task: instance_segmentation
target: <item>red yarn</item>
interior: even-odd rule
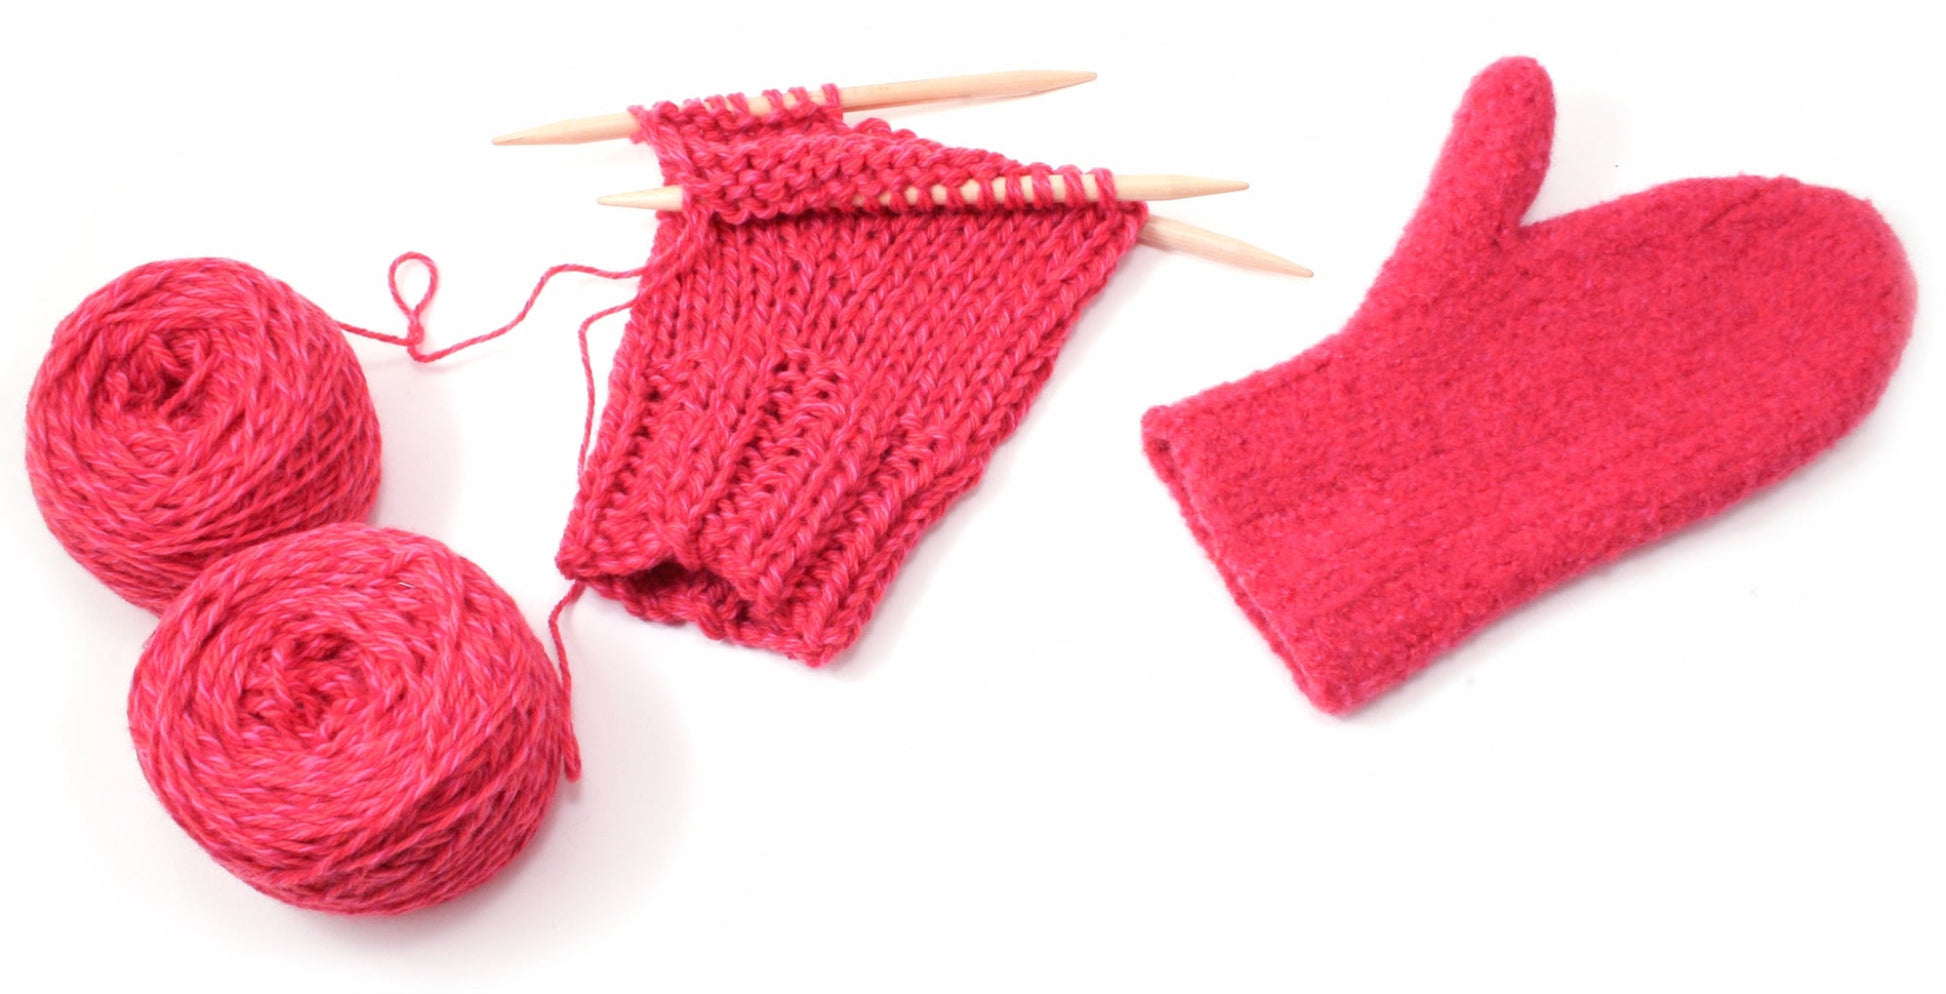
[[[338,524],[261,543],[213,563],[165,611],[140,660],[129,695],[129,722],[144,774],[174,819],[224,867],[266,894],[303,907],[342,913],[391,915],[443,901],[478,885],[512,859],[534,836],[563,771],[578,776],[565,671],[558,675],[510,598],[473,564],[430,538],[356,524]]]
[[[61,324],[29,398],[27,466],[47,524],[77,560],[129,599],[164,614],[137,668],[129,699],[130,726],[146,776],[174,818],[223,865],[260,890],[300,906],[345,913],[393,914],[448,899],[488,878],[532,838],[562,772],[578,776],[565,661],[558,676],[510,599],[473,565],[431,539],[354,523],[369,512],[378,482],[379,432],[366,384],[341,330],[397,343],[427,362],[502,333],[516,323],[437,352],[423,352],[423,312],[438,278],[426,257],[410,252],[393,263],[393,295],[409,322],[403,339],[340,325],[282,283],[231,259],[193,259],[142,265],[95,293]],[[408,306],[397,288],[398,267],[412,259],[426,264],[431,283],[424,301]]]
[[[417,363],[432,363],[458,352],[504,335],[524,321],[551,280],[562,273],[592,275],[608,279],[626,279],[641,276],[644,269],[613,271],[576,264],[558,264],[544,271],[516,316],[501,327],[429,352],[424,345],[426,335],[425,314],[437,291],[439,283],[438,269],[431,258],[420,252],[406,252],[394,259],[388,270],[388,284],[393,301],[407,320],[407,333],[403,336],[395,336],[348,325],[339,325],[345,331],[390,344],[402,346]],[[418,262],[427,273],[427,287],[417,302],[407,303],[398,282],[400,268],[407,262]],[[582,325],[584,367],[588,364],[585,339],[587,327],[601,318],[627,308],[623,305],[591,315]]]
[[[1325,711],[1346,712],[1402,681],[1462,638],[1540,592],[1626,551],[1719,511],[1791,472],[1850,430],[1872,409],[1896,364],[1913,322],[1914,282],[1897,239],[1871,206],[1839,191],[1756,177],[1680,181],[1540,223],[1520,224],[1546,172],[1554,115],[1549,78],[1532,60],[1510,59],[1483,71],[1466,94],[1425,199],[1362,306],[1344,330],[1294,360],[1145,416],[1147,452],[1240,605],[1287,662],[1304,692]]]
[[[636,109],[641,140],[658,153],[666,181],[686,189],[686,208],[661,216],[653,252],[611,373],[610,396],[557,559],[563,573],[652,620],[695,622],[707,635],[779,651],[816,666],[852,645],[906,554],[931,524],[978,480],[993,451],[1013,430],[1047,376],[1081,306],[1100,289],[1146,218],[1143,204],[1113,201],[1112,176],[1095,173],[1106,195],[1100,204],[1051,205],[1051,175],[1079,182],[1079,170],[1026,166],[992,153],[943,147],[873,119],[847,126],[829,87],[821,104],[799,89],[793,108],[771,91],[772,113],[754,116],[741,96]],[[908,206],[906,189],[1010,178],[1005,194]],[[1024,205],[1027,187],[1038,189],[1040,208]]]
[[[185,259],[140,265],[92,294],[60,324],[29,395],[26,461],[34,494],[50,530],[76,560],[124,598],[158,612],[214,558],[273,537],[333,522],[362,520],[373,506],[379,477],[379,431],[366,383],[337,322],[285,284],[245,264],[225,259]]]

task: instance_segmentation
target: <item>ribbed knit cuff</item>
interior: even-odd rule
[[[557,560],[563,572],[651,619],[694,622],[711,636],[768,648],[818,666],[852,645],[913,544],[980,476],[993,451],[1015,428],[1046,378],[1083,304],[1100,289],[1147,219],[1144,204],[1114,202],[1112,176],[1094,174],[1108,197],[1097,203],[1026,205],[1011,186],[1004,197],[906,203],[906,191],[1001,179],[1036,187],[1057,172],[1078,188],[1081,171],[1022,164],[987,151],[946,148],[874,120],[846,125],[830,91],[823,105],[799,95],[791,110],[756,117],[733,98],[637,111],[642,140],[655,146],[668,182],[685,188],[686,209],[661,217],[654,251],[610,378],[610,397]]]
[[[1440,560],[1438,544],[1426,545],[1420,522],[1393,517],[1384,467],[1360,453],[1357,417],[1304,390],[1307,371],[1324,360],[1316,353],[1144,415],[1144,450],[1239,606],[1289,668],[1303,693],[1327,713],[1345,713],[1405,678],[1485,619],[1481,613],[1441,599],[1440,580],[1451,564]]]

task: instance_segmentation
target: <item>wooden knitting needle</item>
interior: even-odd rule
[[[1247,242],[1183,222],[1150,215],[1139,234],[1140,241],[1155,247],[1181,251],[1241,267],[1303,277],[1313,276],[1312,270]],[[1164,176],[1150,177],[1124,176],[1116,178],[1117,195],[1129,199],[1170,199],[1182,189],[1202,182],[1223,185],[1224,190],[1244,188],[1247,184],[1230,181]],[[682,209],[681,187],[664,187],[600,198],[602,204],[669,210]],[[1091,201],[1099,196],[1092,177],[1083,177]],[[977,182],[962,188],[962,195],[970,198],[977,193]],[[945,188],[933,187],[935,203],[944,203]],[[908,203],[916,202],[917,190],[908,191]],[[1130,190],[1148,192],[1149,196],[1133,197]],[[1149,185],[1146,180],[1159,181]]]
[[[865,110],[958,99],[1028,95],[1046,92],[1091,81],[1097,74],[1083,71],[1024,70],[844,87],[838,89],[840,107],[846,111]],[[495,145],[531,145],[574,144],[631,137],[640,126],[634,116],[627,112],[553,122],[494,137]],[[747,97],[750,112],[763,115],[772,109],[769,99],[759,94]],[[785,94],[785,106],[795,106],[795,96]],[[822,102],[822,92],[812,92],[812,100]]]
[[[1310,269],[1258,247],[1229,236],[1171,219],[1150,215],[1139,234],[1139,241],[1155,247],[1181,251],[1241,267],[1302,277],[1311,277],[1314,273]]]
[[[1113,180],[1117,199],[1149,201],[1182,199],[1245,190],[1249,184],[1241,181],[1166,174],[1150,175],[1120,175]],[[668,211],[682,210],[684,203],[684,190],[678,186],[667,186],[599,197],[598,204]],[[1065,176],[1050,176],[1050,184],[1055,202],[1066,202],[1073,196]],[[1083,174],[1082,198],[1091,202],[1099,200],[1101,192],[1095,176]],[[979,196],[981,181],[974,180],[961,186],[959,192],[966,201],[973,201]],[[949,190],[943,185],[933,185],[929,192],[933,204],[944,205],[949,202]],[[990,180],[992,194],[996,199],[1005,198],[1007,180]],[[1036,193],[1032,186],[1022,183],[1021,195],[1029,204],[1035,201]],[[905,199],[908,204],[917,204],[922,193],[917,187],[906,190]],[[890,205],[893,194],[888,192],[878,195],[879,203]]]

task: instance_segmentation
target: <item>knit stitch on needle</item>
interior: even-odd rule
[[[641,141],[657,151],[666,182],[686,189],[686,209],[664,215],[609,379],[609,396],[557,559],[562,572],[652,620],[695,623],[711,637],[772,649],[816,667],[852,645],[908,551],[956,499],[976,484],[993,451],[1014,430],[1043,383],[1083,304],[1100,290],[1147,217],[1144,204],[1115,201],[1110,174],[1094,172],[1105,194],[1099,203],[1053,204],[1051,176],[1079,183],[1081,171],[1022,164],[990,152],[949,148],[874,120],[845,124],[832,87],[821,104],[803,90],[769,94],[772,112],[754,115],[741,95],[635,109]],[[946,204],[907,204],[904,193],[938,184],[952,191]],[[1000,194],[958,195],[968,180],[1007,180]]]

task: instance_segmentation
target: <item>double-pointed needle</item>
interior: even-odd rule
[[[1249,185],[1242,181],[1160,174],[1116,176],[1113,181],[1116,199],[1130,201],[1176,200],[1245,190]],[[682,210],[685,202],[683,188],[675,186],[665,186],[599,197],[599,204],[668,211]],[[971,180],[958,188],[964,202],[977,202],[984,181],[995,201],[1005,201],[1009,179],[997,178],[990,181]],[[1075,199],[1065,176],[1053,175],[1048,178],[1053,202],[1064,203]],[[1083,175],[1080,200],[1095,202],[1100,200],[1102,192],[1095,175]],[[951,191],[945,185],[933,185],[924,192],[934,205],[944,206],[951,203]],[[1020,182],[1020,198],[1030,205],[1036,203],[1039,196],[1031,184]],[[919,187],[904,190],[904,199],[909,206],[918,204],[923,193]],[[895,194],[887,192],[877,195],[880,204],[889,206]]]
[[[848,112],[953,100],[1031,95],[1085,83],[1097,78],[1093,71],[1025,70],[957,76],[838,88],[839,106]],[[504,134],[493,139],[495,145],[576,144],[632,137],[639,124],[631,113],[622,113],[564,120]],[[761,94],[746,98],[752,114],[763,115],[772,111],[770,100]],[[787,107],[796,104],[796,97],[788,93],[783,98]],[[823,92],[811,92],[811,100],[822,103]]]
[[[1032,70],[961,76],[837,88],[838,103],[843,110],[867,110],[949,100],[1028,95],[1093,81],[1093,72]],[[1181,222],[1151,215],[1140,232],[1140,241],[1154,246],[1183,251],[1241,267],[1308,277],[1311,270],[1244,241]],[[502,135],[493,140],[500,145],[574,144],[631,137],[639,125],[633,114],[623,113],[559,121]],[[1170,200],[1244,190],[1247,182],[1176,175],[1129,174],[1114,177],[1115,199],[1133,201]],[[600,197],[601,204],[667,211],[683,210],[685,198],[681,187],[661,187]],[[952,203],[952,192],[941,184],[926,188],[911,187],[902,193],[908,204],[917,205],[923,196],[939,206]],[[1071,202],[1077,195],[1063,175],[1048,177],[1053,202]],[[1082,200],[1098,201],[1103,193],[1094,175],[1084,175],[1079,193]],[[769,97],[759,95],[746,98],[750,112],[761,115],[773,110]],[[964,202],[978,202],[982,181],[969,181],[957,191]],[[1007,200],[1007,178],[992,179],[990,191],[995,200]],[[1031,205],[1038,195],[1029,184],[1021,183],[1018,195]],[[880,193],[879,203],[890,205],[895,193]],[[793,93],[781,97],[788,108],[799,99]],[[824,91],[810,92],[809,99],[822,103]]]

